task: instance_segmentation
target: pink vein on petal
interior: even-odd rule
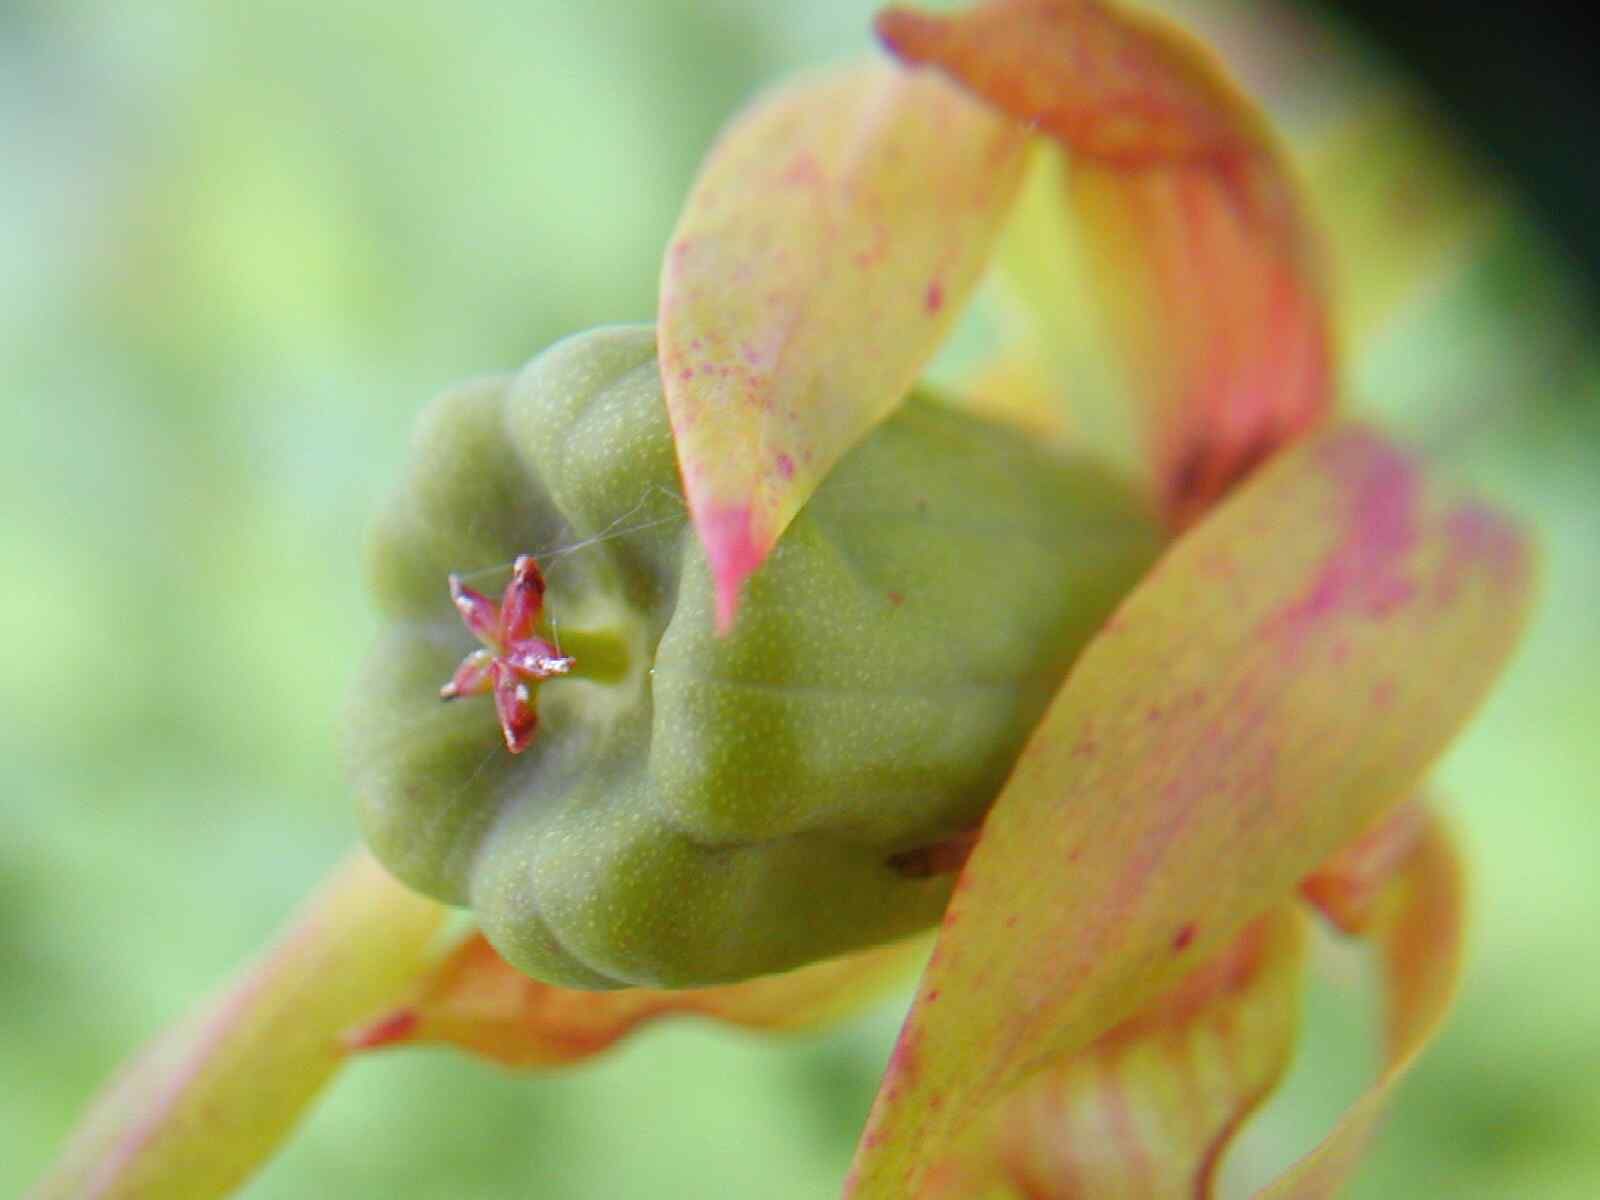
[[[1417,541],[1421,484],[1415,464],[1403,453],[1368,433],[1355,430],[1328,443],[1320,457],[1322,468],[1335,480],[1342,497],[1344,533],[1307,590],[1272,621],[1275,630],[1295,645],[1335,616],[1355,608],[1375,619],[1382,619],[1411,600],[1415,585],[1403,568]]]

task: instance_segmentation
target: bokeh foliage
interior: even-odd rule
[[[513,366],[565,331],[652,316],[659,254],[705,145],[750,92],[796,66],[861,50],[872,5],[856,0],[795,5],[736,0],[387,6],[367,2],[133,6],[35,1],[0,7],[0,371],[0,553],[10,585],[0,593],[0,779],[10,826],[0,863],[0,1195],[24,1189],[109,1068],[252,950],[355,836],[334,735],[343,695],[374,626],[359,586],[361,532],[398,466],[415,411],[456,378]],[[1600,1191],[1600,1007],[1592,787],[1600,772],[1600,630],[1591,599],[1600,581],[1600,383],[1590,318],[1533,233],[1511,221],[1465,267],[1409,308],[1357,362],[1354,406],[1393,421],[1539,525],[1547,547],[1545,597],[1519,664],[1441,772],[1475,871],[1474,964],[1452,1027],[1414,1075],[1357,1194],[1576,1197]],[[831,1195],[838,1185],[900,1014],[893,1004],[846,1029],[777,1046],[699,1026],[663,1027],[569,1076],[519,1079],[438,1050],[361,1061],[247,1196]],[[1361,964],[1329,947],[1294,1083],[1240,1148],[1237,1171],[1306,1145],[1360,1084]]]

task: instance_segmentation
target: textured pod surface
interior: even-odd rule
[[[732,633],[713,634],[713,582],[683,506],[650,327],[615,327],[577,336],[551,348],[516,377],[484,380],[449,392],[423,415],[408,478],[378,522],[368,568],[385,624],[350,707],[348,747],[364,825],[373,850],[400,878],[432,896],[474,908],[495,947],[528,973],[569,986],[694,986],[776,971],[899,936],[932,923],[945,906],[952,877],[904,872],[891,860],[976,825],[1078,650],[1157,553],[1151,517],[1101,468],[1046,455],[1010,432],[915,398],[838,464],[753,579]],[[546,632],[578,665],[539,691],[540,732],[525,754],[508,755],[487,702],[438,703],[438,688],[473,645],[444,587],[450,571],[497,589],[519,553],[534,553],[546,567]]]

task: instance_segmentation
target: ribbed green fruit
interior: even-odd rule
[[[570,987],[696,986],[776,971],[905,935],[938,920],[953,877],[906,870],[906,855],[976,826],[1077,652],[1152,560],[1159,544],[1153,522],[1124,486],[1096,466],[1046,453],[1014,433],[915,396],[838,464],[749,583],[731,635],[714,634],[712,581],[683,504],[650,327],[614,327],[579,335],[552,347],[516,376],[464,384],[423,414],[407,479],[379,520],[370,548],[370,579],[385,625],[350,704],[347,750],[371,849],[403,881],[446,902],[470,906],[502,955],[531,975]],[[542,633],[577,660],[573,673],[540,686],[538,732],[525,753],[508,753],[488,697],[439,702],[438,690],[475,644],[452,605],[445,579],[454,571],[494,594],[521,553],[536,555],[549,582]]]

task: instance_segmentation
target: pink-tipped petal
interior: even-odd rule
[[[960,314],[986,266],[991,247],[1007,217],[1027,160],[1028,130],[929,72],[913,72],[879,61],[811,76],[765,96],[719,136],[686,202],[662,264],[658,333],[661,375],[688,506],[717,583],[716,629],[725,634],[734,622],[741,587],[835,463],[901,402]]]
[[[479,649],[463,660],[450,680],[440,690],[440,699],[451,700],[464,695],[486,694],[492,686],[491,675],[493,656],[486,650]]]
[[[498,648],[500,643],[500,613],[497,605],[479,592],[463,583],[459,576],[451,575],[448,580],[452,601],[467,627],[479,641],[492,648]]]
[[[771,545],[771,539],[757,540],[753,533],[754,519],[749,506],[709,507],[695,515],[712,571],[716,593],[715,628],[718,635],[725,635],[731,631],[737,611],[741,589],[746,579],[759,567]]]
[[[500,633],[505,646],[529,638],[542,611],[546,585],[541,571],[533,557],[525,554],[518,557],[514,564],[512,577],[504,592],[500,607]]]

